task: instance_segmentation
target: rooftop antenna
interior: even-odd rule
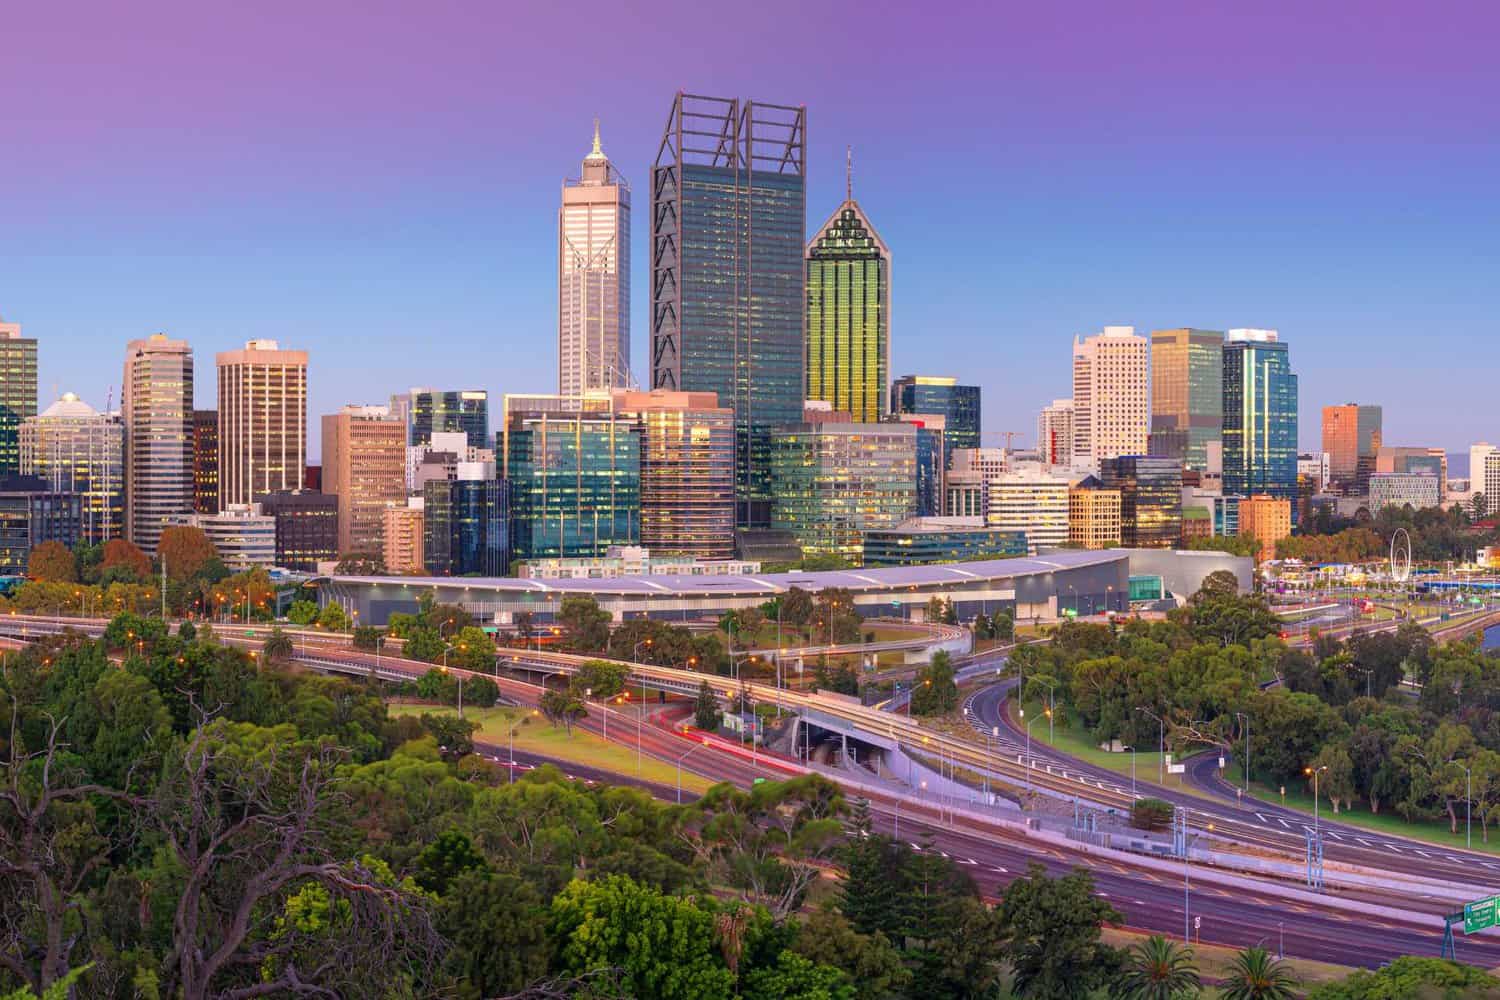
[[[596,116],[593,121],[594,126],[593,143],[591,153],[592,156],[603,156],[602,152],[600,134],[600,119]]]
[[[846,147],[846,200],[852,201],[852,144]]]

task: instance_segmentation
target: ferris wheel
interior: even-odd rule
[[[1392,580],[1398,583],[1404,583],[1408,581],[1411,575],[1412,562],[1411,543],[1409,535],[1405,528],[1397,528],[1392,536],[1391,541],[1389,560],[1389,571]]]

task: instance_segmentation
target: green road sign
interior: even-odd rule
[[[1465,904],[1464,909],[1464,932],[1468,935],[1497,925],[1497,911],[1500,911],[1500,896],[1493,896],[1488,898]]]

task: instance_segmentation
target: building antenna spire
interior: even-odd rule
[[[852,201],[852,144],[846,147],[846,200]]]
[[[602,156],[601,142],[600,137],[600,121],[598,117],[595,117],[593,122],[594,126],[593,143],[591,155],[598,156]]]

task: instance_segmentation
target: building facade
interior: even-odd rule
[[[1069,466],[1072,462],[1074,439],[1074,405],[1071,399],[1055,400],[1039,413],[1037,429],[1037,449],[1041,463],[1048,466]]]
[[[465,434],[469,447],[479,449],[493,448],[489,434],[488,397],[487,390],[440,390],[429,388],[413,387],[407,393],[392,395],[390,402],[391,415],[407,425],[409,446],[424,446],[430,444],[434,434],[461,432]]]
[[[849,412],[855,422],[877,422],[888,413],[890,334],[889,330],[891,253],[850,191],[838,209],[818,231],[806,248],[806,399],[828,401],[836,411]]]
[[[773,437],[773,467],[778,493],[771,527],[794,534],[806,555],[829,555],[842,557],[857,565],[862,562],[865,532],[893,528],[913,515],[917,505],[916,458],[916,426],[889,422],[872,424],[845,423],[804,424],[779,430]]]
[[[1481,442],[1469,447],[1470,461],[1469,468],[1471,493],[1473,497],[1483,497],[1483,502],[1476,505],[1484,508],[1487,513],[1494,513],[1500,510],[1500,449],[1485,442]]]
[[[1439,447],[1382,446],[1376,450],[1374,473],[1423,473],[1437,477],[1440,495],[1446,497],[1449,488],[1447,456],[1446,450]]]
[[[1148,448],[1149,454],[1177,458],[1187,470],[1207,470],[1209,444],[1221,440],[1223,416],[1223,332],[1217,331],[1179,328],[1152,331],[1150,339],[1151,383],[1151,435]]]
[[[423,508],[423,556],[428,573],[447,576],[498,576],[507,573],[511,560],[511,526],[509,522],[509,492],[506,481],[495,479],[493,466],[481,463],[463,463],[457,480],[450,482],[430,482],[424,487]]]
[[[521,563],[514,574],[521,579],[551,580],[572,579],[613,579],[642,576],[741,576],[760,572],[759,561],[731,559],[723,560],[701,560],[689,556],[653,554],[650,550],[640,546],[619,546],[610,548],[604,557],[579,559],[545,559]]]
[[[383,562],[388,572],[397,574],[420,573],[425,570],[425,487],[423,497],[410,498],[405,505],[388,506],[383,513]]]
[[[803,399],[806,215],[806,108],[677,93],[674,99],[652,172],[652,388],[715,393],[720,405],[734,409],[736,421],[736,522],[742,527],[765,527],[771,520],[770,440],[772,429],[799,421]]]
[[[985,522],[988,527],[1026,533],[1029,553],[1035,554],[1044,549],[1069,544],[1070,488],[1066,478],[1037,473],[1011,472],[987,480],[987,508]]]
[[[908,520],[893,528],[868,530],[864,537],[863,565],[868,567],[925,565],[939,563],[955,563],[1026,556],[1027,542],[1025,533],[985,527],[981,518],[916,517]]]
[[[406,430],[385,406],[350,406],[322,417],[323,492],[339,497],[337,542],[340,554],[381,552],[385,510],[388,505],[406,502]]]
[[[307,351],[281,350],[276,340],[249,340],[244,349],[217,354],[219,434],[219,508],[247,506],[272,492],[295,490],[301,486],[306,462],[307,418]]]
[[[122,415],[125,431],[125,536],[149,554],[155,553],[163,526],[194,510],[193,414],[194,368],[192,351],[187,341],[173,340],[161,333],[127,344],[122,391]]]
[[[194,513],[180,516],[173,522],[201,529],[214,545],[219,557],[233,573],[261,567],[270,567],[276,563],[276,518],[263,513],[261,503],[225,506],[218,512],[211,515]]]
[[[1288,347],[1274,330],[1237,329],[1228,331],[1224,348],[1224,407],[1223,492],[1243,496],[1262,494],[1289,500],[1297,499],[1298,380],[1291,368]]]
[[[1093,550],[1119,547],[1122,540],[1121,494],[1118,489],[1105,488],[1096,477],[1090,476],[1070,488],[1068,494],[1068,544],[1074,547]]]
[[[1372,514],[1387,506],[1403,507],[1408,505],[1416,509],[1439,506],[1443,498],[1439,476],[1426,472],[1376,472],[1369,477],[1368,488],[1368,506]]]
[[[639,544],[641,525],[641,428],[633,415],[615,412],[612,397],[600,395],[578,397],[506,395],[505,418],[499,449],[504,479],[509,483],[513,559],[602,557],[610,546]],[[429,502],[428,524],[436,517]],[[429,545],[428,564],[434,557]]]
[[[1241,499],[1238,505],[1239,535],[1256,539],[1260,546],[1257,556],[1258,562],[1274,559],[1277,542],[1290,536],[1292,531],[1291,502],[1283,498],[1256,495]]]
[[[945,425],[945,467],[952,467],[952,456],[955,449],[981,447],[981,392],[979,386],[959,385],[956,378],[933,376],[906,375],[896,380],[892,387],[892,407],[896,414],[935,414],[943,416]]]
[[[1121,495],[1122,544],[1131,548],[1176,548],[1181,537],[1183,475],[1180,462],[1175,459],[1150,456],[1118,456],[1101,461],[1099,479],[1105,488],[1118,490]]]
[[[1138,455],[1147,453],[1151,422],[1148,342],[1127,326],[1106,326],[1101,334],[1075,339],[1073,348],[1074,462],[1091,465],[1102,459],[1122,455]]]
[[[261,513],[274,519],[275,565],[298,572],[316,572],[319,564],[337,560],[339,556],[338,529],[340,498],[334,495],[302,490],[271,493],[260,502]]]
[[[17,474],[20,469],[19,433],[22,422],[38,414],[37,340],[22,336],[20,324],[0,322],[0,476]]]
[[[19,435],[21,474],[42,478],[54,493],[75,493],[80,499],[79,539],[92,545],[124,536],[124,426],[118,414],[101,414],[72,393],[67,393],[38,415],[22,422]]]
[[[630,187],[603,152],[596,119],[592,149],[583,160],[580,177],[563,183],[558,220],[558,302],[559,394],[566,395],[624,387],[629,381],[630,347]]]
[[[193,468],[194,512],[208,514],[217,513],[219,506],[219,487],[218,464],[219,459],[218,410],[193,410]]]
[[[718,405],[713,393],[653,391],[617,391],[612,399],[616,413],[636,419],[640,432],[640,546],[662,555],[676,555],[705,560],[727,560],[734,554],[734,412]]]
[[[1366,493],[1368,476],[1373,471],[1377,453],[1382,444],[1383,411],[1379,405],[1342,404],[1322,408],[1322,451],[1328,454],[1330,486],[1344,493],[1361,494]]]
[[[82,515],[80,495],[73,493],[55,491],[42,477],[13,474],[0,477],[0,575],[18,575],[26,571],[31,549],[44,542],[55,541],[71,549],[80,542]]]

